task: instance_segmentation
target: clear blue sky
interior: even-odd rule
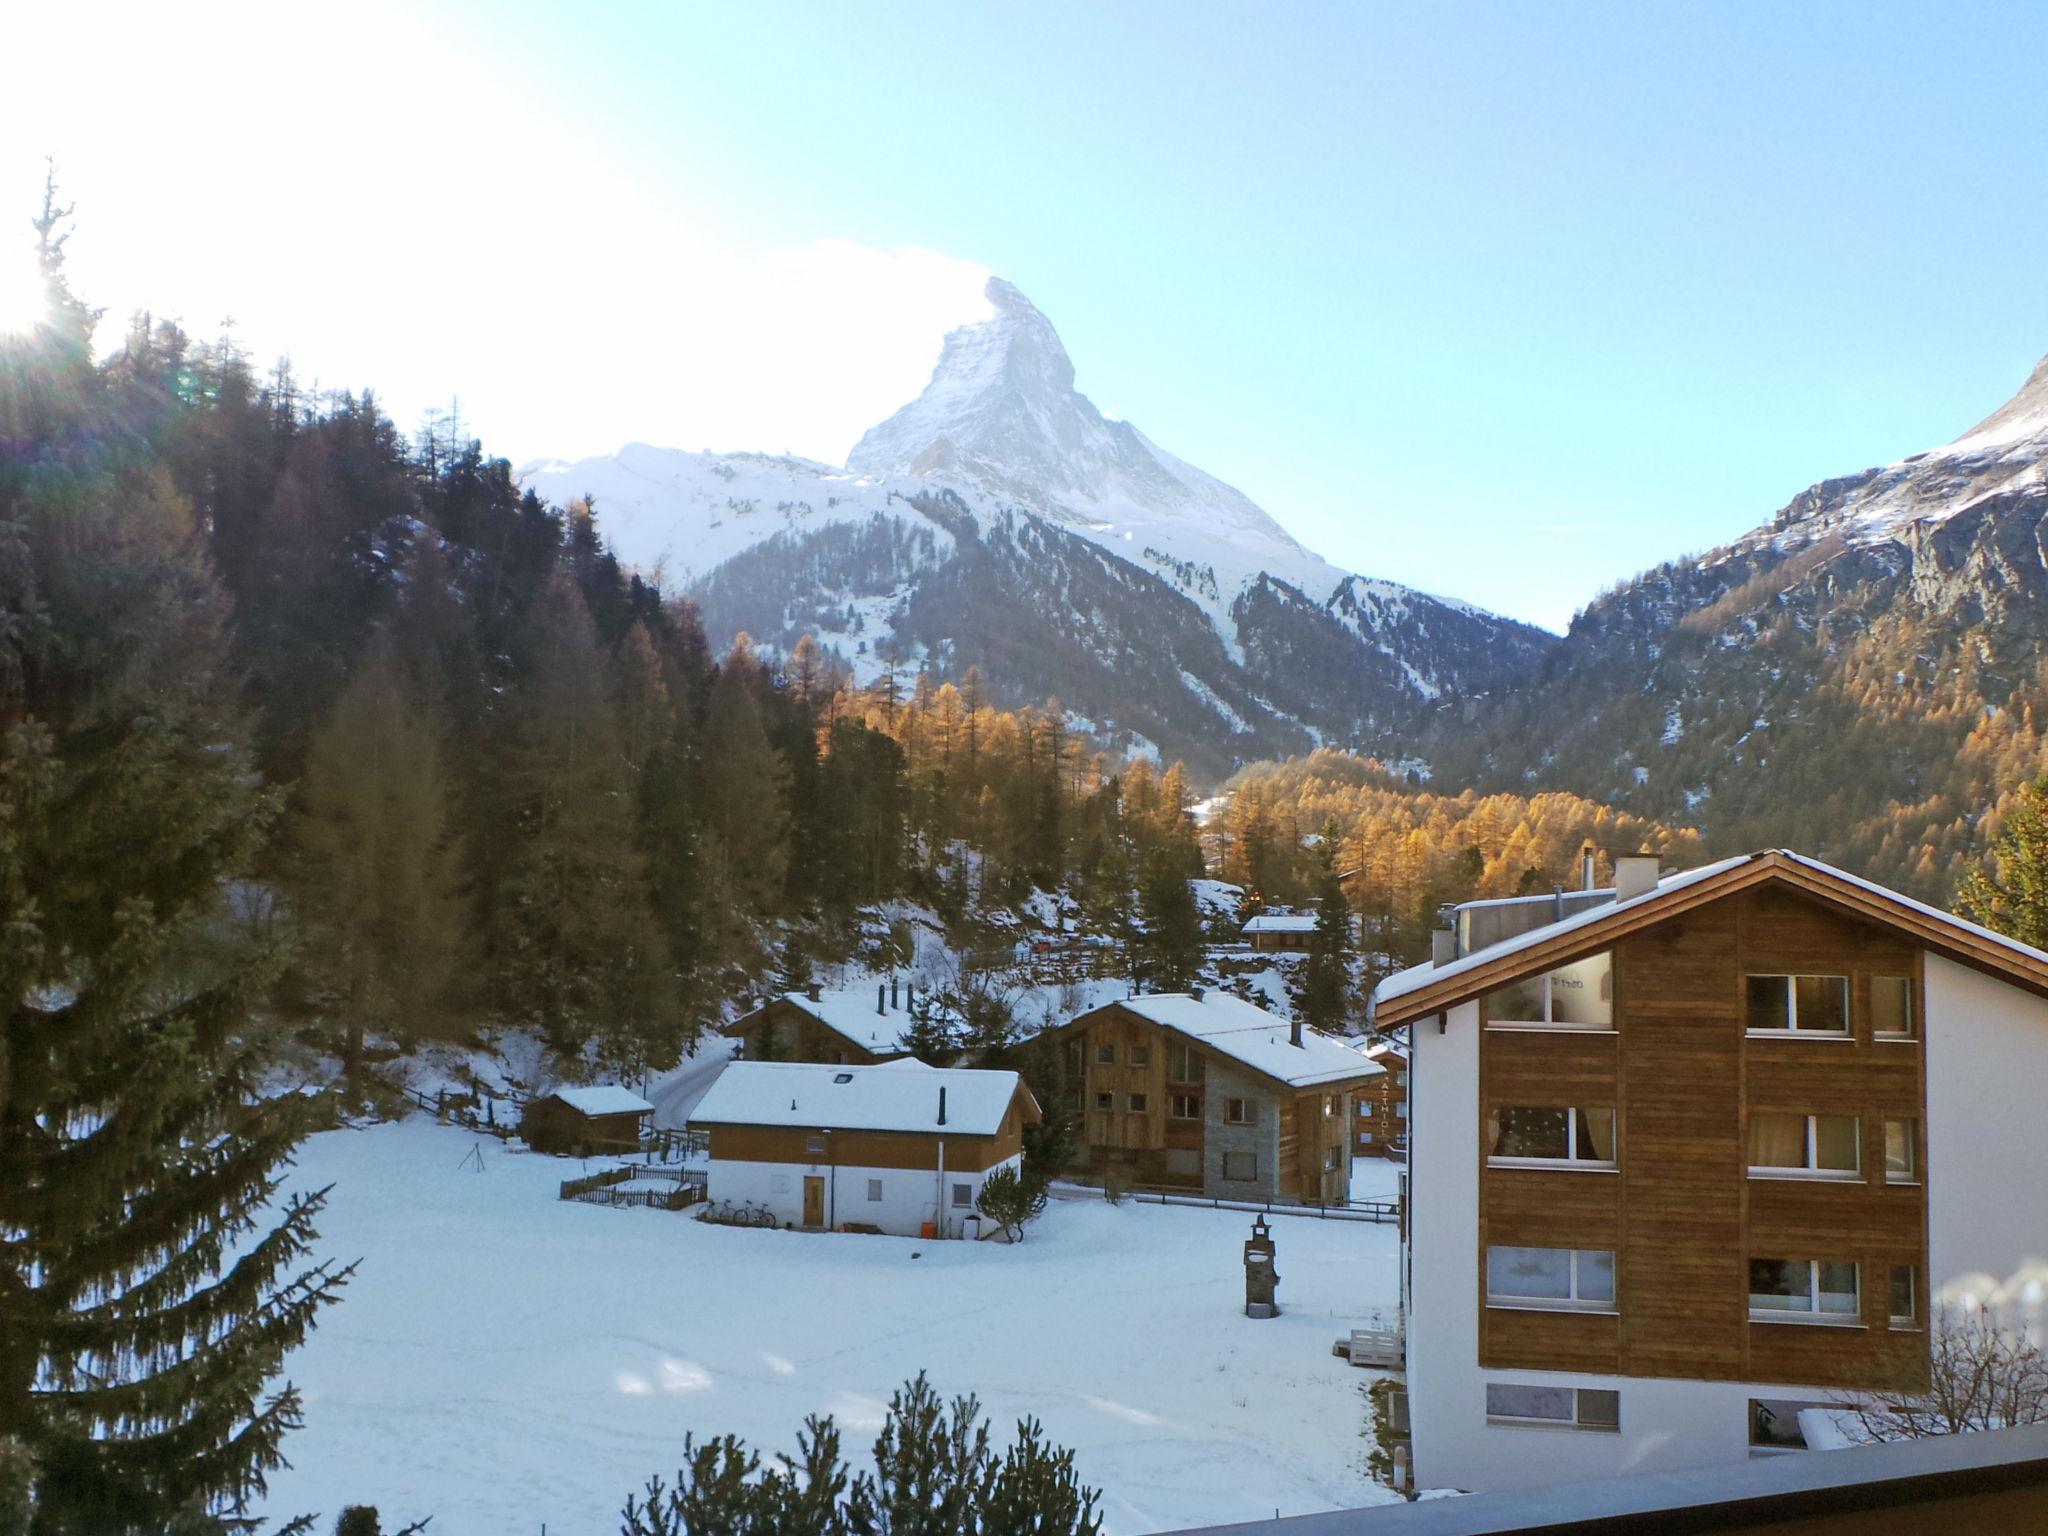
[[[1811,481],[1936,445],[1996,407],[2048,347],[2048,5],[1630,4],[1311,5],[888,3],[545,6],[433,0],[411,14],[506,90],[573,129],[632,197],[687,211],[718,239],[791,250],[822,239],[931,248],[1010,277],[1055,321],[1096,403],[1244,490],[1330,559],[1557,626],[1606,583],[1750,528]],[[592,202],[554,175],[503,214],[538,240],[601,246],[615,237],[616,194]],[[417,162],[389,167],[394,185],[448,184],[494,135],[423,136]],[[449,390],[475,391],[455,353],[441,367]],[[515,458],[561,445],[500,440]],[[407,111],[389,97],[364,105],[371,116]],[[247,81],[252,108],[275,83]]]

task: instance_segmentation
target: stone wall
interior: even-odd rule
[[[1212,1056],[1207,1061],[1204,1099],[1203,1193],[1211,1197],[1274,1199],[1280,1187],[1278,1161],[1279,1111],[1266,1081]],[[1257,1179],[1251,1183],[1223,1179],[1223,1154],[1240,1151],[1255,1153],[1257,1160]],[[1225,1119],[1226,1103],[1231,1097],[1248,1100],[1254,1118],[1250,1125],[1229,1124]]]

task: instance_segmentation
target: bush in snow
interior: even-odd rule
[[[996,1223],[1010,1241],[1020,1241],[1024,1224],[1043,1213],[1049,1195],[1043,1180],[1022,1176],[1017,1169],[1005,1165],[986,1177],[977,1200],[977,1208],[981,1215]]]
[[[1017,1441],[998,1459],[975,1397],[956,1398],[948,1411],[922,1374],[895,1394],[883,1428],[873,1448],[874,1472],[851,1476],[840,1456],[840,1435],[830,1416],[807,1418],[796,1458],[781,1457],[764,1469],[760,1456],[731,1434],[700,1444],[685,1436],[685,1462],[670,1489],[657,1476],[648,1482],[645,1501],[628,1497],[620,1536],[1099,1536],[1098,1493],[1079,1485],[1070,1449],[1048,1447],[1035,1418],[1019,1422]]]

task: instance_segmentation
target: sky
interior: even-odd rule
[[[921,389],[946,328],[978,315],[988,273],[1013,280],[1057,326],[1093,401],[1257,500],[1305,543],[1344,567],[1463,598],[1555,629],[1615,580],[1746,532],[1811,482],[1946,442],[2000,404],[2048,348],[2048,123],[2038,110],[2048,6],[2014,4],[1158,4],[544,4],[443,0],[328,7],[39,1],[0,12],[0,57],[17,64],[0,96],[0,310],[4,310],[48,153],[74,205],[73,286],[116,318],[144,306],[212,336],[229,316],[242,343],[325,387],[374,388],[404,427],[453,404],[489,450],[517,461],[608,452],[624,443],[795,452],[838,463],[859,435]]]

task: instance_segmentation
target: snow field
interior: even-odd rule
[[[717,1228],[675,1213],[558,1202],[556,1186],[585,1165],[535,1155],[417,1119],[311,1138],[289,1187],[333,1186],[318,1252],[364,1262],[344,1298],[287,1364],[306,1401],[306,1427],[286,1442],[293,1468],[272,1478],[271,1512],[321,1511],[325,1526],[345,1503],[377,1503],[389,1525],[432,1513],[436,1536],[613,1533],[621,1503],[653,1473],[673,1476],[684,1434],[738,1433],[759,1450],[791,1449],[805,1414],[834,1414],[853,1464],[862,1466],[892,1390],[923,1368],[943,1394],[978,1393],[1002,1444],[1026,1414],[1075,1451],[1081,1477],[1104,1490],[1105,1527],[1116,1536],[1370,1503],[1392,1496],[1365,1479],[1365,1388],[1373,1378],[1329,1353],[1340,1333],[1397,1294],[1397,1236],[1393,1226],[1276,1218],[1282,1318],[1259,1323],[1242,1318],[1241,1213],[1058,1200],[1019,1247]]]

